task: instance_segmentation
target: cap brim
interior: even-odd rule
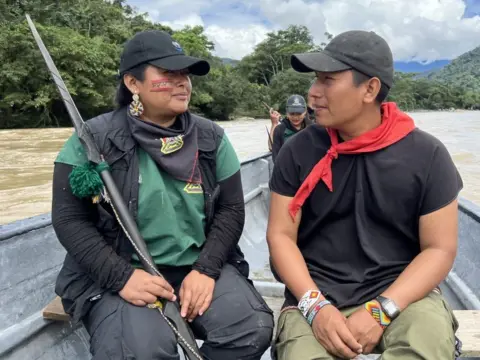
[[[307,109],[306,107],[298,106],[287,106],[286,109],[287,113],[302,113],[306,111]]]
[[[155,66],[166,70],[175,71],[188,69],[191,74],[199,76],[203,76],[209,73],[210,67],[209,63],[207,61],[197,58],[180,54],[179,55],[171,56],[164,58],[149,61],[149,63]]]
[[[311,53],[295,54],[291,56],[291,64],[294,70],[305,73],[308,72],[335,72],[344,71],[352,68],[352,67],[342,62],[335,59],[324,52],[313,52]]]

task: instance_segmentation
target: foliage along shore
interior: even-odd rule
[[[187,54],[208,59],[212,66],[211,74],[202,78],[193,78],[192,111],[203,115],[213,120],[229,120],[241,117],[266,118],[267,114],[264,102],[284,112],[284,101],[292,93],[306,95],[313,74],[299,74],[290,68],[290,55],[297,52],[316,51],[326,44],[315,44],[307,28],[302,26],[291,26],[286,29],[270,33],[264,41],[256,46],[253,52],[238,62],[227,61],[213,55],[215,45],[205,36],[202,26],[190,27],[175,31],[161,24],[149,22],[147,14],[139,13],[123,0],[19,0],[11,4],[5,0],[0,0],[0,108],[0,129],[47,127],[70,127],[70,121],[25,20],[25,13],[30,13],[80,112],[85,120],[115,107],[113,101],[118,79],[117,73],[119,57],[123,44],[136,32],[147,29],[159,29],[171,33],[176,40],[182,44]],[[433,79],[406,73],[396,73],[394,86],[387,100],[397,102],[402,109],[409,111],[417,109],[433,110],[448,109],[480,109],[480,90],[464,83],[465,75],[460,83],[452,81],[444,82],[438,75]],[[325,41],[331,40],[331,34],[326,33]]]

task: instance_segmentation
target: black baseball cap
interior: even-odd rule
[[[298,95],[292,95],[287,99],[286,108],[286,112],[289,113],[302,113],[306,111],[307,109],[306,102],[304,98],[302,96]]]
[[[294,69],[299,72],[335,72],[353,69],[372,77],[376,77],[389,88],[392,86],[394,73],[392,52],[387,42],[373,31],[367,31],[355,30],[342,33],[333,38],[323,50],[316,52],[297,54],[292,55],[291,60],[291,64]]]
[[[156,30],[148,30],[137,33],[126,43],[123,52],[121,56],[119,72],[121,76],[127,71],[141,64],[147,63],[163,69],[172,71],[188,69],[191,74],[202,76],[208,74],[210,66],[207,61],[197,58],[185,55],[181,45],[172,38],[167,32]]]

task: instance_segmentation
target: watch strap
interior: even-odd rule
[[[390,319],[392,321],[399,315],[400,311],[400,310],[393,300],[390,299],[386,297],[380,295],[376,297],[376,299],[379,303],[382,309],[382,310]],[[392,312],[392,308],[393,306],[393,310]]]

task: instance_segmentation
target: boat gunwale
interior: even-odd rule
[[[476,222],[480,223],[480,206],[473,202],[463,197],[459,196],[458,198],[459,204],[459,211],[463,212],[464,213],[468,216],[470,217]]]

